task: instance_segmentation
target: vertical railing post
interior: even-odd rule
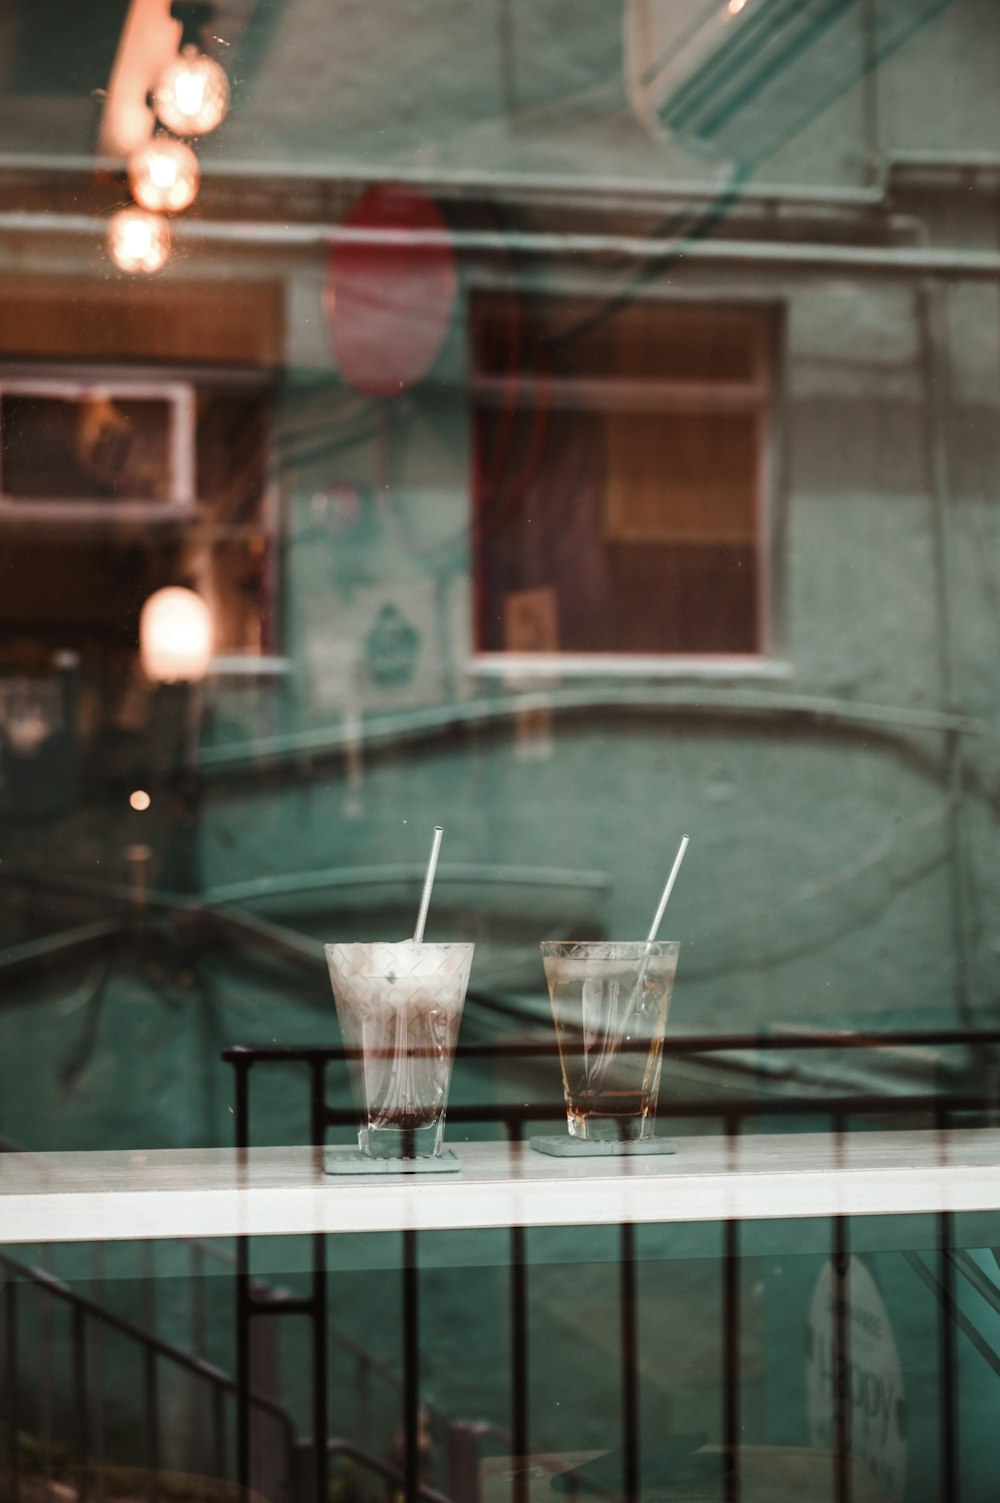
[[[88,1466],[89,1460],[89,1412],[85,1342],[86,1336],[84,1310],[78,1306],[74,1306],[72,1314],[72,1359],[77,1487],[77,1503],[86,1503],[89,1490]]]
[[[19,1417],[19,1375],[17,1286],[14,1274],[8,1270],[4,1292],[5,1334],[5,1358],[4,1365],[6,1410],[7,1414],[8,1496],[10,1503],[19,1503],[20,1492]]]
[[[849,1284],[849,1237],[847,1217],[837,1214],[833,1224],[832,1269],[833,1315],[832,1354],[833,1379],[834,1493],[836,1503],[850,1503],[852,1487],[851,1466],[851,1431],[850,1332],[848,1318]],[[844,1164],[844,1117],[838,1112],[834,1117],[835,1157],[838,1168]]]
[[[158,1371],[155,1353],[147,1346],[144,1355],[144,1374],[143,1378],[146,1473],[146,1491],[148,1503],[157,1503],[159,1492],[159,1416]],[[143,1303],[145,1328],[148,1333],[156,1334],[155,1244],[144,1240],[140,1249],[142,1273]]]
[[[420,1485],[419,1318],[419,1276],[417,1260],[417,1233],[410,1228],[403,1231],[403,1318],[404,1336],[403,1369],[404,1473],[406,1503],[417,1503]]]
[[[322,1232],[313,1236],[312,1314],[313,1330],[313,1412],[315,1503],[326,1503],[328,1483],[328,1456],[327,1447],[328,1399],[327,1299],[326,1238]],[[325,1059],[311,1062],[311,1142],[321,1161],[326,1137]]]
[[[528,1493],[527,1467],[530,1444],[529,1421],[529,1392],[528,1277],[526,1259],[526,1233],[524,1227],[515,1226],[510,1229],[511,1410],[511,1423],[513,1450],[514,1503],[527,1503]],[[523,1119],[508,1119],[507,1126],[509,1145],[513,1156],[515,1144],[520,1150],[523,1134]]]
[[[725,1503],[739,1503],[741,1483],[740,1433],[741,1415],[740,1393],[741,1375],[740,1238],[740,1223],[731,1216],[724,1224],[722,1309],[723,1314],[723,1443],[728,1460],[724,1490]],[[739,1123],[732,1116],[725,1120],[727,1148],[730,1170],[736,1170],[736,1151],[739,1141]]]
[[[191,1323],[191,1349],[194,1356],[200,1359],[204,1357],[205,1347],[205,1323],[204,1294],[205,1266],[204,1251],[199,1242],[193,1242],[190,1247]],[[190,1401],[191,1432],[189,1446],[193,1472],[204,1475],[207,1469],[208,1443],[207,1420],[206,1412],[199,1401],[199,1388],[196,1380],[192,1377],[189,1391]]]
[[[39,1355],[38,1416],[43,1472],[49,1483],[53,1480],[53,1367],[52,1303],[47,1297],[39,1300]],[[50,1262],[48,1245],[39,1248],[39,1266],[44,1269],[48,1268]]]
[[[245,1235],[236,1238],[236,1459],[237,1483],[244,1503],[251,1484],[250,1406],[250,1334],[249,1241]],[[251,1059],[237,1056],[234,1060],[236,1081],[235,1134],[236,1139],[238,1176],[246,1173],[249,1144],[249,1074]],[[217,1413],[215,1428],[216,1445],[218,1449],[220,1425]]]
[[[638,1340],[636,1272],[634,1227],[628,1222],[620,1227],[621,1376],[624,1473],[624,1496],[627,1503],[637,1503],[640,1495],[640,1400],[638,1378]]]
[[[93,1436],[90,1449],[93,1464],[96,1498],[102,1503],[106,1495],[106,1482],[104,1464],[106,1449],[105,1399],[105,1352],[103,1323],[99,1320],[94,1322],[91,1336],[89,1377],[93,1401],[91,1417]],[[95,1242],[93,1250],[93,1265],[94,1297],[100,1305],[104,1303],[104,1246]]]
[[[960,1503],[959,1449],[957,1389],[957,1353],[955,1311],[954,1265],[952,1259],[953,1238],[951,1213],[943,1211],[938,1216],[939,1273],[942,1295],[939,1305],[939,1361],[941,1380],[941,1497],[951,1503]]]

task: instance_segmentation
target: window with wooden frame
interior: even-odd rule
[[[213,614],[217,655],[228,660],[273,655],[276,610],[275,521],[269,487],[270,387],[255,374],[193,371],[158,379],[154,370],[137,379],[125,368],[47,368],[27,378],[0,365],[0,544],[8,570],[0,607],[0,641],[44,639],[53,647],[70,645],[86,659],[106,648],[135,648],[143,599],[166,584],[191,583],[207,598]]]
[[[773,316],[768,309],[639,301],[613,313],[583,299],[479,293],[470,305],[476,646],[482,664],[522,655],[559,657],[562,663],[676,657],[753,658],[767,650],[767,619],[764,502],[767,442],[773,383]]]
[[[275,656],[278,649],[278,520],[270,457],[274,377],[284,346],[283,289],[272,281],[71,284],[48,277],[0,278],[0,547],[6,567],[0,601],[0,654],[71,647],[85,663],[136,659],[139,612],[149,594],[165,585],[190,582],[204,594],[213,613],[218,661],[235,668]]]

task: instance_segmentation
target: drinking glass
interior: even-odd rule
[[[545,942],[541,945],[558,1043],[570,1136],[580,1139],[633,1141],[653,1138],[665,1029],[680,946],[674,941],[600,942]]]
[[[344,1044],[349,1048],[349,1075],[360,1116],[359,1145],[363,1153],[378,1158],[438,1157],[441,1152],[446,1107],[454,1054],[475,946],[467,943],[420,943],[410,940],[398,943],[349,943],[324,946]]]

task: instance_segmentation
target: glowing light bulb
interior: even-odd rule
[[[122,271],[156,273],[166,262],[170,252],[170,231],[167,222],[157,215],[138,209],[126,209],[115,214],[109,223],[107,241],[109,254]]]
[[[210,609],[204,600],[192,590],[180,587],[167,587],[156,592],[147,599],[140,614],[140,656],[143,669],[149,679],[160,682],[197,681],[206,676],[214,650],[214,629]]]
[[[130,794],[129,801],[131,808],[138,812],[143,812],[149,809],[151,805],[151,798],[148,792],[141,789],[136,789]]]
[[[226,116],[229,103],[229,83],[225,71],[215,60],[201,53],[194,46],[188,46],[161,74],[153,92],[153,104],[158,118],[169,129],[179,136],[201,136],[215,130]]]
[[[748,2],[748,0],[728,0],[728,4],[727,8],[730,15],[737,15],[743,10]]]
[[[137,203],[147,210],[156,211],[179,212],[189,207],[197,195],[200,182],[200,167],[195,153],[183,143],[164,136],[155,138],[130,156],[128,164],[128,175],[130,190]]]

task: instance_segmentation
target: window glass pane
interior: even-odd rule
[[[0,6],[0,1503],[665,1503],[695,1497],[715,1503],[996,1503],[996,1416],[1000,1411],[1000,865],[1000,248],[1000,3],[986,0],[9,0]]]

